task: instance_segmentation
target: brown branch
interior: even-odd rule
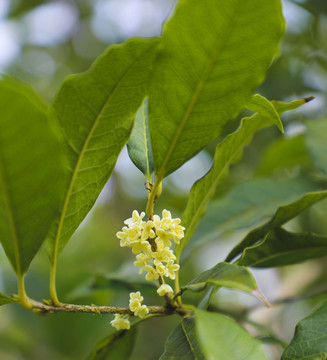
[[[128,307],[101,306],[89,305],[85,305],[67,304],[61,303],[57,306],[50,304],[43,303],[30,299],[29,300],[30,304],[33,306],[32,311],[38,314],[42,315],[51,314],[59,312],[80,313],[107,314],[127,314],[133,317],[133,314]],[[192,315],[194,313],[189,309],[185,308],[181,306],[170,306],[148,306],[149,311],[149,315],[167,316],[174,314],[178,314],[182,316],[188,315]]]
[[[43,303],[30,299],[29,300],[33,307],[33,311],[42,314],[48,314],[60,312],[83,313],[106,314],[127,314],[133,316],[133,314],[128,307],[101,306],[89,305],[84,305],[66,304],[62,303],[58,306]],[[174,313],[180,313],[182,309],[177,309],[173,307],[157,306],[148,306],[149,314],[166,315],[170,315]]]

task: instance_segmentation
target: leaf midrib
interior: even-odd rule
[[[142,110],[142,117],[143,133],[144,145],[145,149],[146,163],[146,175],[147,181],[150,174],[150,170],[148,146],[147,145],[147,139],[146,122],[145,112],[145,108],[143,105]]]
[[[223,48],[229,37],[227,36],[221,36],[212,55],[209,59],[208,64],[204,70],[202,75],[196,87],[196,89],[193,95],[180,124],[177,130],[170,146],[159,171],[158,170],[157,183],[159,183],[164,177],[165,173],[165,169],[180,136],[188,120],[190,115],[198,100],[200,94],[214,66],[214,64],[222,48]],[[226,24],[224,34],[229,34],[228,30],[232,28],[233,21],[233,16],[231,16],[228,23]],[[237,9],[236,4],[233,14]]]
[[[188,343],[192,353],[194,357],[194,360],[198,360],[198,358],[193,347],[191,342],[188,336],[187,332],[183,323],[182,321],[181,323],[182,329],[184,333],[186,339]]]
[[[148,47],[142,54],[136,58],[128,69],[121,77],[114,87],[112,91],[103,105],[93,124],[89,133],[84,143],[80,153],[77,160],[75,168],[72,175],[70,184],[68,189],[63,208],[57,229],[57,233],[54,244],[53,259],[53,263],[55,263],[57,258],[59,243],[60,238],[63,225],[71,194],[79,169],[81,163],[90,140],[101,118],[103,113],[110,102],[117,89],[121,83],[127,76],[137,62],[149,49]]]
[[[11,230],[14,247],[14,251],[16,263],[16,267],[17,275],[20,276],[22,275],[21,260],[21,258],[19,248],[19,244],[18,235],[16,229],[16,223],[15,216],[12,210],[12,200],[11,200],[4,176],[4,172],[3,159],[1,153],[0,154],[0,186],[4,195],[4,197],[5,207],[7,211],[10,229]]]

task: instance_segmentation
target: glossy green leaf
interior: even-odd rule
[[[247,359],[256,360],[269,360],[265,353],[261,342],[253,338],[250,334],[234,321],[222,315],[215,313],[211,313],[201,310],[196,310],[195,314],[196,320],[196,328],[199,341],[207,360],[243,360]]]
[[[327,355],[327,302],[325,302],[310,315],[300,321],[297,325],[295,330],[295,334],[291,342],[282,355],[281,360],[321,360],[326,359]]]
[[[137,326],[132,326],[130,330],[124,330],[116,332],[108,337],[104,339],[96,346],[87,360],[128,360],[133,350],[134,345],[137,332]]]
[[[151,181],[151,175],[154,171],[153,164],[153,160],[150,139],[149,133],[148,114],[148,98],[146,98],[138,111],[136,115],[134,126],[132,133],[127,145],[128,151],[129,156],[133,162],[146,177],[147,181]]]
[[[182,322],[171,332],[167,339],[165,343],[165,348],[164,352],[160,358],[160,360],[206,360],[199,346],[198,340],[196,335],[195,326],[195,320],[193,316],[191,317],[184,318]]]
[[[257,113],[250,117],[242,119],[240,126],[235,132],[226,137],[224,141],[217,146],[213,164],[209,172],[192,186],[186,208],[182,216],[182,223],[186,230],[184,239],[176,249],[176,254],[179,255],[190,239],[204,214],[208,203],[215,193],[216,187],[228,170],[231,164],[240,159],[239,155],[247,144],[249,144],[255,132],[264,127],[276,123],[276,118],[272,119]],[[278,114],[277,116],[278,121],[280,121]]]
[[[272,0],[267,2],[251,0],[247,1],[239,0],[180,0],[177,5],[175,13],[165,25],[160,50],[155,64],[150,88],[149,109],[149,124],[155,171],[158,183],[166,176],[181,166],[221,133],[222,128],[229,120],[234,119],[249,100],[253,92],[263,80],[268,67],[277,50],[278,43],[284,30],[280,0]]]
[[[6,78],[0,81],[0,105],[1,111],[0,124],[0,240],[7,255],[17,275],[23,275],[26,271],[44,240],[54,218],[58,213],[62,188],[62,180],[64,172],[59,141],[53,132],[54,126],[52,119],[48,116],[49,110],[41,98],[26,84]]]
[[[279,206],[294,201],[306,193],[317,189],[313,184],[300,178],[293,178],[277,180],[273,180],[265,178],[258,178],[239,185],[222,197],[209,203],[206,213],[200,223],[193,237],[191,238],[187,248],[183,251],[183,257],[188,255],[190,251],[211,241],[215,241],[225,233],[231,231],[252,226],[262,219],[268,218],[273,216]]]
[[[11,297],[8,296],[1,293],[0,294],[0,306],[7,304],[16,302],[15,298]]]
[[[281,121],[280,117],[275,108],[273,104],[267,99],[261,95],[259,94],[255,94],[257,95],[252,96],[249,102],[247,103],[246,108],[247,108],[257,113],[261,114],[269,119],[271,119],[271,122],[276,124],[282,133],[284,132],[283,125]]]
[[[195,291],[195,292],[204,290],[208,284],[212,284],[219,287],[225,287],[227,288],[236,289],[247,292],[255,296],[259,299],[266,303],[267,301],[258,289],[256,281],[251,273],[247,268],[238,265],[221,262],[216,265],[212,268],[200,274],[193,279],[185,286],[180,289],[183,291],[188,290]]]
[[[307,260],[320,257],[327,255],[327,237],[309,233],[291,233],[281,228],[277,228],[270,231],[268,235],[261,241],[252,246],[245,248],[240,259],[237,263],[244,266],[259,267],[275,267],[295,264]]]
[[[290,204],[281,206],[278,208],[275,214],[272,219],[263,225],[255,229],[248,233],[242,241],[234,247],[227,257],[225,261],[230,261],[243,251],[245,248],[250,246],[254,244],[258,241],[265,237],[268,232],[275,228],[279,227],[295,217],[308,208],[317,202],[327,197],[327,191],[319,191],[306,194],[300,199]]]
[[[327,176],[327,161],[326,157],[327,151],[327,119],[322,119],[320,120],[313,120],[307,123],[307,131],[306,142],[310,153],[312,157],[317,168],[321,170]]]
[[[123,44],[111,46],[103,55],[99,57],[87,73],[71,76],[65,80],[55,100],[53,107],[59,120],[65,139],[69,170],[61,213],[56,222],[48,242],[48,247],[51,258],[55,258],[92,207],[105,184],[108,180],[121,150],[129,138],[136,112],[140,106],[146,94],[149,74],[149,68],[155,55],[158,39],[143,39],[133,38]]]
[[[283,137],[278,139],[272,143],[265,149],[261,160],[256,173],[261,176],[263,175],[265,176],[269,175],[273,173],[279,173],[283,171],[287,174],[289,174],[291,170],[299,166],[304,167],[311,166],[312,161],[309,155],[308,149],[305,143],[305,139],[303,135],[290,138]]]

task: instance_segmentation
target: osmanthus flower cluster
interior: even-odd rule
[[[162,210],[162,217],[154,215],[152,220],[144,221],[145,213],[138,214],[138,211],[134,210],[131,218],[125,220],[123,229],[116,234],[120,242],[120,247],[129,247],[136,256],[135,265],[140,268],[139,273],[146,273],[145,279],[149,281],[159,279],[160,286],[157,291],[160,296],[173,295],[173,289],[167,284],[165,284],[164,277],[174,280],[179,269],[179,265],[175,263],[176,257],[171,247],[173,243],[179,244],[184,235],[185,228],[180,225],[181,220],[179,218],[173,219],[170,212],[166,210]],[[143,318],[148,312],[148,308],[142,304],[143,298],[139,292],[130,294],[130,299],[129,306],[134,315]],[[128,316],[124,316],[117,314],[111,324],[118,329],[125,329],[129,328],[129,323]]]

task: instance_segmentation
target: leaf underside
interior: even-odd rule
[[[206,213],[200,223],[191,239],[183,253],[183,257],[187,257],[190,251],[202,246],[207,243],[218,239],[227,232],[249,227],[254,225],[259,221],[273,216],[279,206],[294,201],[308,192],[316,190],[318,188],[306,180],[299,178],[289,178],[277,180],[273,180],[268,178],[261,178],[248,181],[239,185],[222,197],[209,203]]]
[[[127,145],[128,151],[129,156],[133,162],[137,167],[146,177],[147,181],[151,181],[151,175],[154,171],[152,154],[149,131],[148,116],[148,98],[146,98],[138,111],[136,115],[134,126],[132,133]]]
[[[160,360],[206,360],[200,348],[196,334],[195,329],[195,320],[193,316],[182,319],[184,320],[171,332],[167,339],[165,343],[165,348],[164,352],[160,358]]]
[[[259,290],[256,281],[250,271],[245,267],[234,264],[232,264],[221,262],[216,265],[212,268],[208,270],[201,273],[193,279],[186,285],[181,288],[183,291],[188,290],[195,291],[195,292],[204,290],[208,284],[213,284],[214,286],[240,290],[251,294],[255,296],[262,301],[267,302]]]
[[[244,250],[240,259],[238,262],[239,265],[255,267],[277,267],[295,264],[310,259],[322,257],[327,255],[327,237],[309,233],[291,233],[281,228],[277,228],[270,231],[268,235],[260,242]]]
[[[263,225],[256,228],[247,234],[243,240],[233,248],[225,260],[229,262],[242,252],[245,248],[251,246],[257,242],[265,237],[269,232],[271,230],[279,227],[295,217],[308,208],[319,201],[324,200],[327,196],[327,191],[318,191],[316,192],[312,192],[305,195],[300,199],[292,203],[285,205],[279,207],[276,212],[272,219]]]

